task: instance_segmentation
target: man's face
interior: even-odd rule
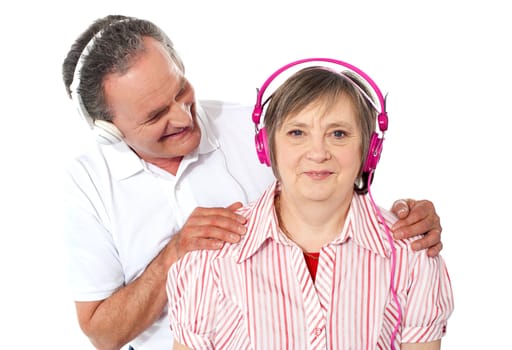
[[[105,98],[113,116],[113,122],[124,135],[124,141],[143,159],[149,162],[157,164],[173,159],[178,160],[182,157],[194,151],[199,145],[201,132],[197,124],[195,112],[195,95],[194,90],[179,68],[173,61],[162,44],[152,38],[145,38],[146,51],[135,59],[134,63],[126,73],[122,74],[113,73],[107,76],[104,81]]]

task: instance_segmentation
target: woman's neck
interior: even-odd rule
[[[277,217],[282,231],[306,252],[316,252],[320,251],[321,247],[335,239],[340,233],[346,220],[352,197],[341,203],[334,205],[330,205],[325,202],[310,201],[306,203],[300,204],[287,200],[286,196],[278,194],[275,199],[275,205]]]

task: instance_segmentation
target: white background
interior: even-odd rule
[[[200,99],[218,99],[254,103],[255,89],[276,69],[292,60],[314,56],[327,56],[347,61],[365,70],[388,95],[389,130],[373,188],[374,198],[388,208],[394,199],[405,197],[432,199],[442,220],[444,248],[442,252],[451,273],[456,305],[443,345],[443,349],[509,349],[512,307],[511,266],[511,209],[510,160],[512,55],[511,50],[512,22],[506,1],[397,1],[230,1],[99,1],[20,1],[1,4],[0,107],[1,197],[0,226],[0,328],[2,349],[91,349],[76,323],[73,304],[66,293],[63,275],[58,193],[63,161],[79,149],[89,132],[67,99],[61,77],[61,63],[74,39],[96,18],[109,14],[125,14],[152,20],[168,33],[184,59],[188,75]]]

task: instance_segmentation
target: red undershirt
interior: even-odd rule
[[[319,258],[319,252],[315,253],[304,253],[304,258],[312,278],[314,282],[315,280]]]

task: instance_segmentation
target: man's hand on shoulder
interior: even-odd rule
[[[399,239],[408,238],[423,234],[426,236],[413,242],[412,247],[415,250],[427,249],[428,256],[433,257],[438,255],[442,249],[441,235],[442,229],[440,219],[435,210],[433,203],[427,200],[400,199],[394,202],[391,210],[399,219],[391,228],[395,239]]]

